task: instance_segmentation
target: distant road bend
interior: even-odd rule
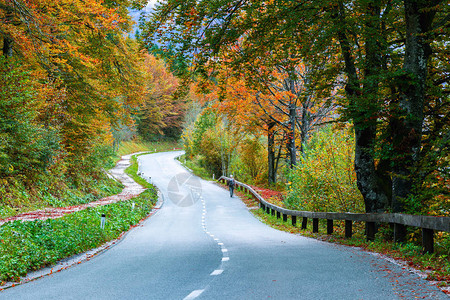
[[[433,299],[449,299],[446,295],[433,285],[414,274],[377,256],[355,248],[330,244],[272,229],[255,218],[238,198],[230,198],[227,191],[214,184],[190,175],[174,158],[182,152],[153,153],[140,157],[141,169],[158,186],[165,198],[164,206],[140,227],[135,228],[118,244],[94,259],[44,278],[0,292],[0,299],[268,299],[412,299],[416,298]]]

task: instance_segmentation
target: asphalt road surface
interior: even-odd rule
[[[435,299],[449,299],[446,295],[431,284],[412,273],[375,255],[353,248],[325,243],[308,238],[275,230],[258,221],[237,197],[229,198],[229,192],[212,183],[201,180],[188,174],[174,159],[181,152],[170,152],[141,156],[141,169],[161,190],[165,201],[163,207],[140,227],[133,229],[120,243],[91,260],[55,274],[0,292],[0,299],[412,299],[416,298]]]

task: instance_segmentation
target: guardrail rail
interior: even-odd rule
[[[312,219],[313,231],[315,233],[319,231],[319,219],[323,219],[327,220],[327,234],[333,234],[333,220],[345,220],[345,237],[349,238],[352,237],[352,228],[353,222],[366,222],[366,236],[367,240],[374,240],[376,232],[376,223],[388,223],[393,225],[394,231],[394,242],[405,242],[406,232],[407,226],[422,228],[422,245],[423,253],[434,253],[434,235],[435,231],[439,231],[450,232],[450,217],[440,217],[432,216],[412,215],[396,213],[349,213],[327,212],[316,212],[291,210],[283,208],[268,202],[264,199],[250,186],[239,181],[235,181],[237,190],[246,191],[252,195],[259,203],[261,208],[267,213],[272,215],[276,214],[277,218],[282,218],[286,223],[290,215],[292,225],[296,226],[297,222],[297,218],[302,218],[301,225],[301,229],[306,229],[307,225],[308,219]],[[222,175],[217,181],[224,183],[231,179]]]

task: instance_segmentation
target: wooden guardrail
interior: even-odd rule
[[[236,181],[237,190],[246,191],[253,195],[260,204],[260,208],[266,212],[277,216],[277,218],[283,218],[283,222],[287,220],[290,215],[292,225],[295,226],[297,222],[297,218],[302,218],[301,229],[307,229],[307,220],[312,218],[313,232],[319,232],[319,219],[327,219],[327,234],[333,234],[333,220],[345,220],[345,237],[352,237],[352,228],[353,222],[366,222],[366,236],[367,240],[374,240],[376,231],[376,223],[388,223],[393,224],[394,230],[394,242],[404,242],[406,235],[406,226],[418,227],[422,229],[422,243],[423,253],[434,253],[434,231],[441,231],[450,232],[450,217],[440,217],[413,215],[394,213],[348,213],[326,212],[316,212],[289,210],[278,206],[268,202],[264,199],[250,186],[240,182]],[[225,184],[230,178],[222,176],[217,180]]]

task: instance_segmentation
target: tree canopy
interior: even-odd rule
[[[329,82],[340,82],[345,92],[345,97],[338,99],[337,104],[341,109],[341,120],[353,122],[355,134],[355,165],[358,187],[364,198],[366,211],[375,212],[390,210],[396,212],[408,210],[411,202],[425,204],[427,200],[420,198],[431,177],[445,177],[444,181],[448,183],[448,159],[445,154],[449,144],[446,129],[448,125],[448,61],[448,52],[449,8],[445,1],[407,0],[386,0],[252,1],[241,0],[227,1],[193,1],[169,0],[157,4],[155,11],[142,26],[142,39],[148,43],[159,42],[163,48],[169,45],[176,55],[192,62],[196,74],[205,77],[211,76],[209,70],[227,64],[237,75],[261,65],[274,71],[281,66],[287,70],[293,69],[299,59],[314,69],[317,83],[312,87],[318,94]],[[267,80],[273,79],[267,71]],[[428,164],[431,154],[433,163]]]

